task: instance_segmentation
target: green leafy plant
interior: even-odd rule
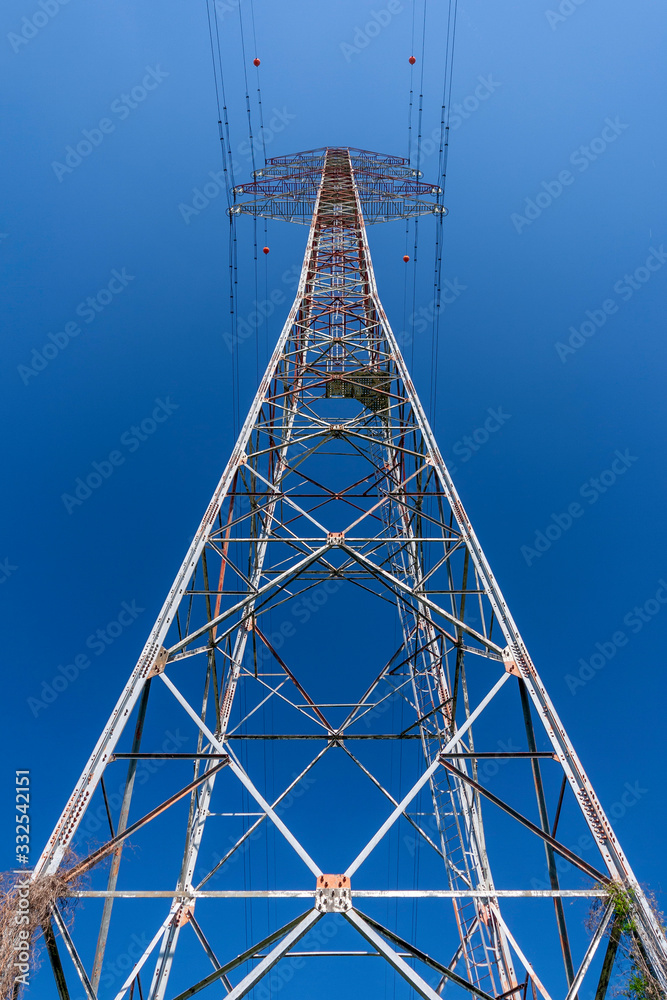
[[[650,991],[650,984],[643,972],[638,970],[635,965],[635,970],[630,975],[627,985],[627,992],[624,994],[632,1000],[651,1000],[653,995]]]
[[[597,993],[606,996],[613,968],[617,975],[615,995],[632,1000],[667,1000],[656,975],[656,970],[652,969],[640,938],[637,917],[638,908],[635,889],[621,882],[611,882],[598,886],[604,892],[595,902],[590,915],[589,930],[594,931],[603,913],[611,903],[613,910],[608,932],[609,944]],[[664,921],[651,894],[645,892],[656,919],[664,929]]]

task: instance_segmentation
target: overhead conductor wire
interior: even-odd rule
[[[238,354],[236,348],[237,343],[236,316],[237,268],[236,216],[231,210],[234,199],[233,189],[235,185],[229,123],[225,91],[219,27],[216,6],[213,2],[214,21],[211,20],[211,10],[208,0],[206,5],[216,97],[221,157],[229,221],[229,298],[230,329],[232,357],[232,420],[234,438],[239,430]]]
[[[412,9],[410,60],[410,84],[408,108],[407,160],[412,165],[412,135],[413,125],[416,10],[416,0],[413,0]],[[406,267],[404,278],[403,307],[403,331],[407,335],[409,325],[410,369],[413,369],[414,357],[414,322],[416,287],[416,273],[414,266],[411,271],[412,287],[412,312],[410,325],[408,323],[407,308],[410,274]],[[420,90],[417,127],[417,181],[421,148],[421,129],[424,73],[425,7],[427,1],[424,0],[424,21],[422,35],[420,78]],[[399,795],[402,795],[404,759],[404,742],[400,741],[398,757],[398,779]],[[395,845],[391,842],[395,852],[395,862],[394,879],[396,887],[400,884],[400,855],[397,828]],[[404,251],[406,264],[408,260],[410,229],[410,219],[406,216],[405,225],[405,242]],[[405,703],[402,698],[398,706],[400,714],[400,730],[404,728]],[[393,923],[398,926],[398,900],[393,900]],[[391,850],[389,850],[387,860],[387,884],[390,884]],[[415,265],[417,257],[417,227],[415,221],[414,260]],[[392,998],[396,998],[396,978],[392,976]],[[391,767],[391,785],[394,778],[394,760],[392,754]],[[392,722],[395,726],[396,708],[394,704],[392,714]],[[414,910],[416,901],[412,902],[412,920],[413,926],[415,917]],[[416,888],[414,864],[412,887]],[[385,994],[387,994],[387,972],[385,978]],[[414,669],[409,665],[407,670]]]
[[[253,134],[251,105],[243,19],[242,3],[238,7],[242,58],[244,71],[245,95],[253,181],[258,182],[255,154],[255,146],[256,140]],[[261,377],[259,339],[259,328],[260,318],[259,301],[258,222],[257,213],[253,212],[253,254],[254,276],[254,312],[257,319],[255,330],[255,356],[257,385]],[[257,73],[257,92],[260,126],[260,138],[265,163],[265,142],[261,96],[259,81],[259,67],[257,63],[257,44],[254,11],[254,6],[251,0],[251,16],[252,38],[255,54],[253,62]],[[251,900],[248,908],[250,941],[254,939],[253,920],[255,909]],[[262,740],[262,748],[264,772],[266,778],[266,742]],[[265,857],[268,879],[268,836],[265,830]],[[248,868],[249,884],[252,879],[251,861],[250,852],[248,852]],[[269,902],[267,897],[267,924],[269,915]],[[266,237],[266,220],[264,221],[264,231]]]
[[[407,161],[411,163],[412,147],[412,128],[414,64],[413,58],[414,48],[416,0],[412,2],[412,15],[410,56],[410,84],[408,108],[407,135]],[[405,268],[404,277],[403,314],[403,329],[407,334],[407,326],[408,272]],[[405,239],[404,254],[407,258],[409,245],[409,218],[405,218]],[[410,343],[415,335],[412,333]]]
[[[438,195],[440,210],[436,225],[434,280],[434,294],[435,306],[433,324],[430,399],[431,423],[435,422],[437,402],[439,345],[441,310],[441,284],[444,204],[449,148],[449,138],[454,56],[458,0],[449,0],[441,113],[439,157],[439,184],[442,192]]]
[[[246,58],[245,38],[243,25],[242,4],[239,3],[238,8],[242,56],[245,87],[245,96],[247,115],[249,143],[250,148],[253,180],[256,180],[255,141],[253,135],[251,109]],[[258,288],[258,250],[257,227],[257,214],[253,213],[254,274],[255,302],[255,311],[257,312],[259,295]],[[255,342],[256,379],[258,384],[260,377],[259,350],[259,339],[256,334]]]
[[[266,145],[261,90],[260,85],[259,66],[256,66],[257,82],[257,97],[259,116],[259,131],[262,147],[263,162],[266,166]],[[258,54],[254,7],[254,0],[250,0],[251,19],[254,50]],[[267,359],[269,355],[269,318],[264,316],[264,354]],[[264,299],[268,302],[268,256],[265,256],[264,267]],[[264,237],[264,247],[268,245],[268,221],[266,216],[263,221]]]
[[[207,0],[207,12],[213,62],[220,137],[230,225],[230,301],[232,360],[232,382],[234,425],[234,437],[238,434],[240,427],[240,399],[239,358],[237,328],[238,274],[238,259],[235,214],[231,211],[234,199],[234,181],[229,124],[225,91],[217,7],[213,4],[214,20],[212,25],[209,5]],[[243,36],[243,28],[241,23],[241,33],[250,141],[254,170],[254,153]],[[251,856],[247,852],[244,856],[244,889],[252,886]],[[253,939],[253,913],[246,897],[246,924],[250,939]],[[247,790],[241,788],[242,813],[247,813],[249,808]],[[240,703],[242,718],[245,714],[246,689],[242,683],[240,694]],[[257,287],[257,245],[255,224],[255,287]],[[244,818],[244,831],[248,818],[246,814]],[[215,43],[214,45],[213,23],[215,28]],[[247,764],[242,755],[242,765]],[[219,102],[222,94],[222,108]]]
[[[259,134],[262,145],[262,158],[266,166],[266,140],[264,132],[264,113],[262,109],[262,92],[259,80],[259,66],[255,65],[255,71],[257,75],[257,106],[259,110]],[[268,789],[268,781],[269,769],[271,774],[275,774],[275,746],[272,739],[269,744],[269,752],[271,756],[271,767],[267,768],[267,754],[266,741],[262,745],[264,764],[264,787]],[[273,841],[273,852],[274,864],[272,870],[269,860],[269,829],[265,833],[265,858],[267,885],[269,880],[269,873],[273,870],[274,881],[276,868],[275,859],[275,837]],[[259,52],[257,44],[257,31],[255,25],[255,7],[254,0],[250,0],[250,18],[252,26],[252,42],[256,57]],[[269,257],[264,254],[264,301],[268,303],[269,295]],[[269,358],[269,317],[264,316],[264,357]],[[267,895],[266,904],[266,912],[267,934],[271,923],[271,900]],[[268,242],[267,226],[269,221],[264,217],[264,247]],[[271,711],[268,732],[273,732],[273,702],[270,702]],[[267,731],[267,705],[262,710],[265,731]],[[271,614],[270,609],[268,613],[269,627],[271,622]]]
[[[259,117],[259,135],[261,140],[263,164],[266,165],[266,148],[259,66],[255,65],[257,81],[257,98]],[[256,27],[254,7],[254,0],[250,0],[251,21],[254,52],[256,57],[259,51],[257,43]],[[271,869],[269,855],[269,841],[271,832],[268,827],[265,831],[265,860],[267,880],[267,886]],[[268,317],[264,317],[264,328],[263,349],[264,357],[268,359],[269,351],[269,322]],[[267,743],[262,741],[264,781],[265,788],[268,788]],[[264,255],[264,301],[268,303],[268,255]],[[275,748],[274,741],[269,741],[269,751],[271,758],[270,773],[275,775]],[[267,896],[266,905],[267,933],[271,924],[271,899]],[[268,221],[265,216],[263,221],[264,227],[264,239],[263,246],[266,247],[268,242],[267,229]],[[273,733],[273,701],[270,705],[271,709],[268,731]],[[263,720],[264,730],[267,731],[267,704],[263,708]],[[273,855],[274,861],[273,870],[274,880],[276,871],[275,854],[275,837],[273,843]],[[270,625],[272,616],[269,609],[268,620]]]
[[[417,180],[419,180],[422,146],[422,128],[423,106],[424,76],[426,30],[426,22],[427,0],[424,0],[422,31],[420,75],[420,88],[418,110],[418,129],[416,155],[416,162]],[[414,223],[413,273],[412,302],[412,318],[414,319],[416,304],[419,219],[416,215]],[[411,341],[411,369],[414,365],[414,335]]]

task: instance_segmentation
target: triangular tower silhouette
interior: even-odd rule
[[[297,295],[222,477],[136,665],[35,869],[34,878],[57,871],[73,845],[81,856],[67,876],[84,905],[70,929],[57,903],[46,931],[60,999],[69,997],[64,965],[86,999],[182,1000],[195,995],[267,998],[285,986],[295,994],[386,996],[385,961],[408,985],[406,995],[561,1000],[592,996],[606,955],[611,957],[623,898],[632,909],[632,933],[653,975],[667,992],[665,935],[634,875],[535,669],[454,487],[378,296],[364,225],[433,212],[444,214],[438,187],[424,183],[404,159],[354,149],[324,148],[270,160],[250,184],[237,188],[233,212],[311,223]],[[599,915],[590,934],[584,930],[586,912],[597,899]],[[109,960],[131,939],[126,962]]]

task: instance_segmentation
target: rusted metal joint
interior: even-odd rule
[[[315,902],[315,908],[322,913],[334,912],[343,913],[352,907],[350,883],[349,877],[341,874],[323,874],[318,877],[316,885]]]
[[[523,678],[521,672],[515,660],[509,647],[506,647],[502,652],[503,661],[506,672],[514,675],[520,678]]]
[[[158,675],[164,672],[168,657],[168,650],[164,647],[160,647],[157,654],[156,658],[150,668],[147,675],[147,679]]]
[[[176,924],[179,928],[185,926],[191,919],[194,915],[195,899],[182,905],[177,912],[176,917]]]

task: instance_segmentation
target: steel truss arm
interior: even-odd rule
[[[424,1000],[439,1000],[438,995],[433,988],[428,985],[387,943],[374,929],[370,922],[354,909],[350,909],[344,915],[348,922],[358,930],[360,934],[382,954],[389,963],[409,984]],[[494,1000],[489,994],[471,987],[466,983],[467,988],[482,1000]],[[455,981],[462,982],[458,977],[454,976]]]
[[[72,868],[68,874],[68,881],[74,881],[114,851],[122,842],[178,801],[184,797],[194,789],[231,762],[227,758],[193,781],[114,837]]]
[[[578,971],[572,981],[565,1000],[576,1000],[577,994],[583,983],[585,976],[603,938],[610,921],[614,914],[615,907],[613,901],[607,905],[597,927]]]
[[[272,950],[228,995],[228,1000],[239,1000],[249,992],[280,960],[324,915],[318,911],[314,909],[303,916],[296,925]]]
[[[552,999],[535,972],[533,967],[519,946],[502,916],[499,908],[496,902],[491,899],[489,904],[495,915],[497,920],[502,926],[506,935],[519,959],[524,966],[531,979],[542,994],[545,1000],[552,1000]]]
[[[390,940],[414,957],[440,973],[445,978],[462,987],[483,1000],[493,1000],[488,994],[454,972],[452,968],[443,965],[407,941],[400,937],[394,932],[383,926],[365,914],[363,919],[371,928]]]
[[[461,780],[468,784],[544,841],[549,847],[596,881],[606,883],[610,881],[606,876],[591,865],[584,861],[572,851],[556,840],[541,828],[533,823],[516,810],[466,774],[457,769],[442,758],[441,765],[457,776]]]
[[[245,787],[305,863],[316,876],[321,875],[321,870],[310,857],[277,814],[253,784],[251,780],[231,755],[222,763],[210,769],[179,793],[180,798],[188,791],[205,781],[209,781],[222,767],[227,766]],[[165,674],[160,674],[161,678],[188,712],[210,742],[221,754],[225,752],[224,744],[215,736],[211,732],[191,708],[185,699]]]
[[[173,917],[171,912],[162,923],[144,951],[137,961],[114,999],[115,1000],[122,1000],[125,994],[132,984],[138,977],[144,965],[156,947]]]
[[[440,759],[436,759],[421,776],[368,843],[346,870],[345,875],[349,877],[356,871],[391,827],[402,814],[407,806],[430,779],[440,765]],[[466,721],[448,742],[442,752],[445,753],[459,744],[462,737],[508,679],[509,675],[504,673]]]
[[[51,915],[60,933],[65,944],[86,994],[88,1000],[97,1000],[96,993],[93,988],[80,958],[72,940],[67,924],[59,910],[56,904],[51,909]]]
[[[251,947],[223,966],[177,996],[173,1000],[188,1000],[199,992],[220,979],[225,975],[255,956],[263,948],[282,938],[302,924],[313,912],[320,916],[316,911],[310,910],[302,914]],[[292,940],[292,944],[297,942]]]
[[[446,620],[471,636],[485,647],[500,655],[503,651],[501,647],[476,631],[470,626],[433,602],[422,592],[417,592],[412,588],[396,577],[384,570],[360,553],[343,543],[341,547],[354,559],[362,565],[366,565],[369,570],[391,586],[410,596],[414,597],[423,607],[441,616]]]
[[[53,972],[56,986],[58,992],[59,1000],[70,1000],[69,992],[61,961],[56,939],[50,919],[47,919],[42,926],[42,930],[48,955]],[[18,1000],[20,987],[20,983],[15,981],[11,996],[11,1000]]]

